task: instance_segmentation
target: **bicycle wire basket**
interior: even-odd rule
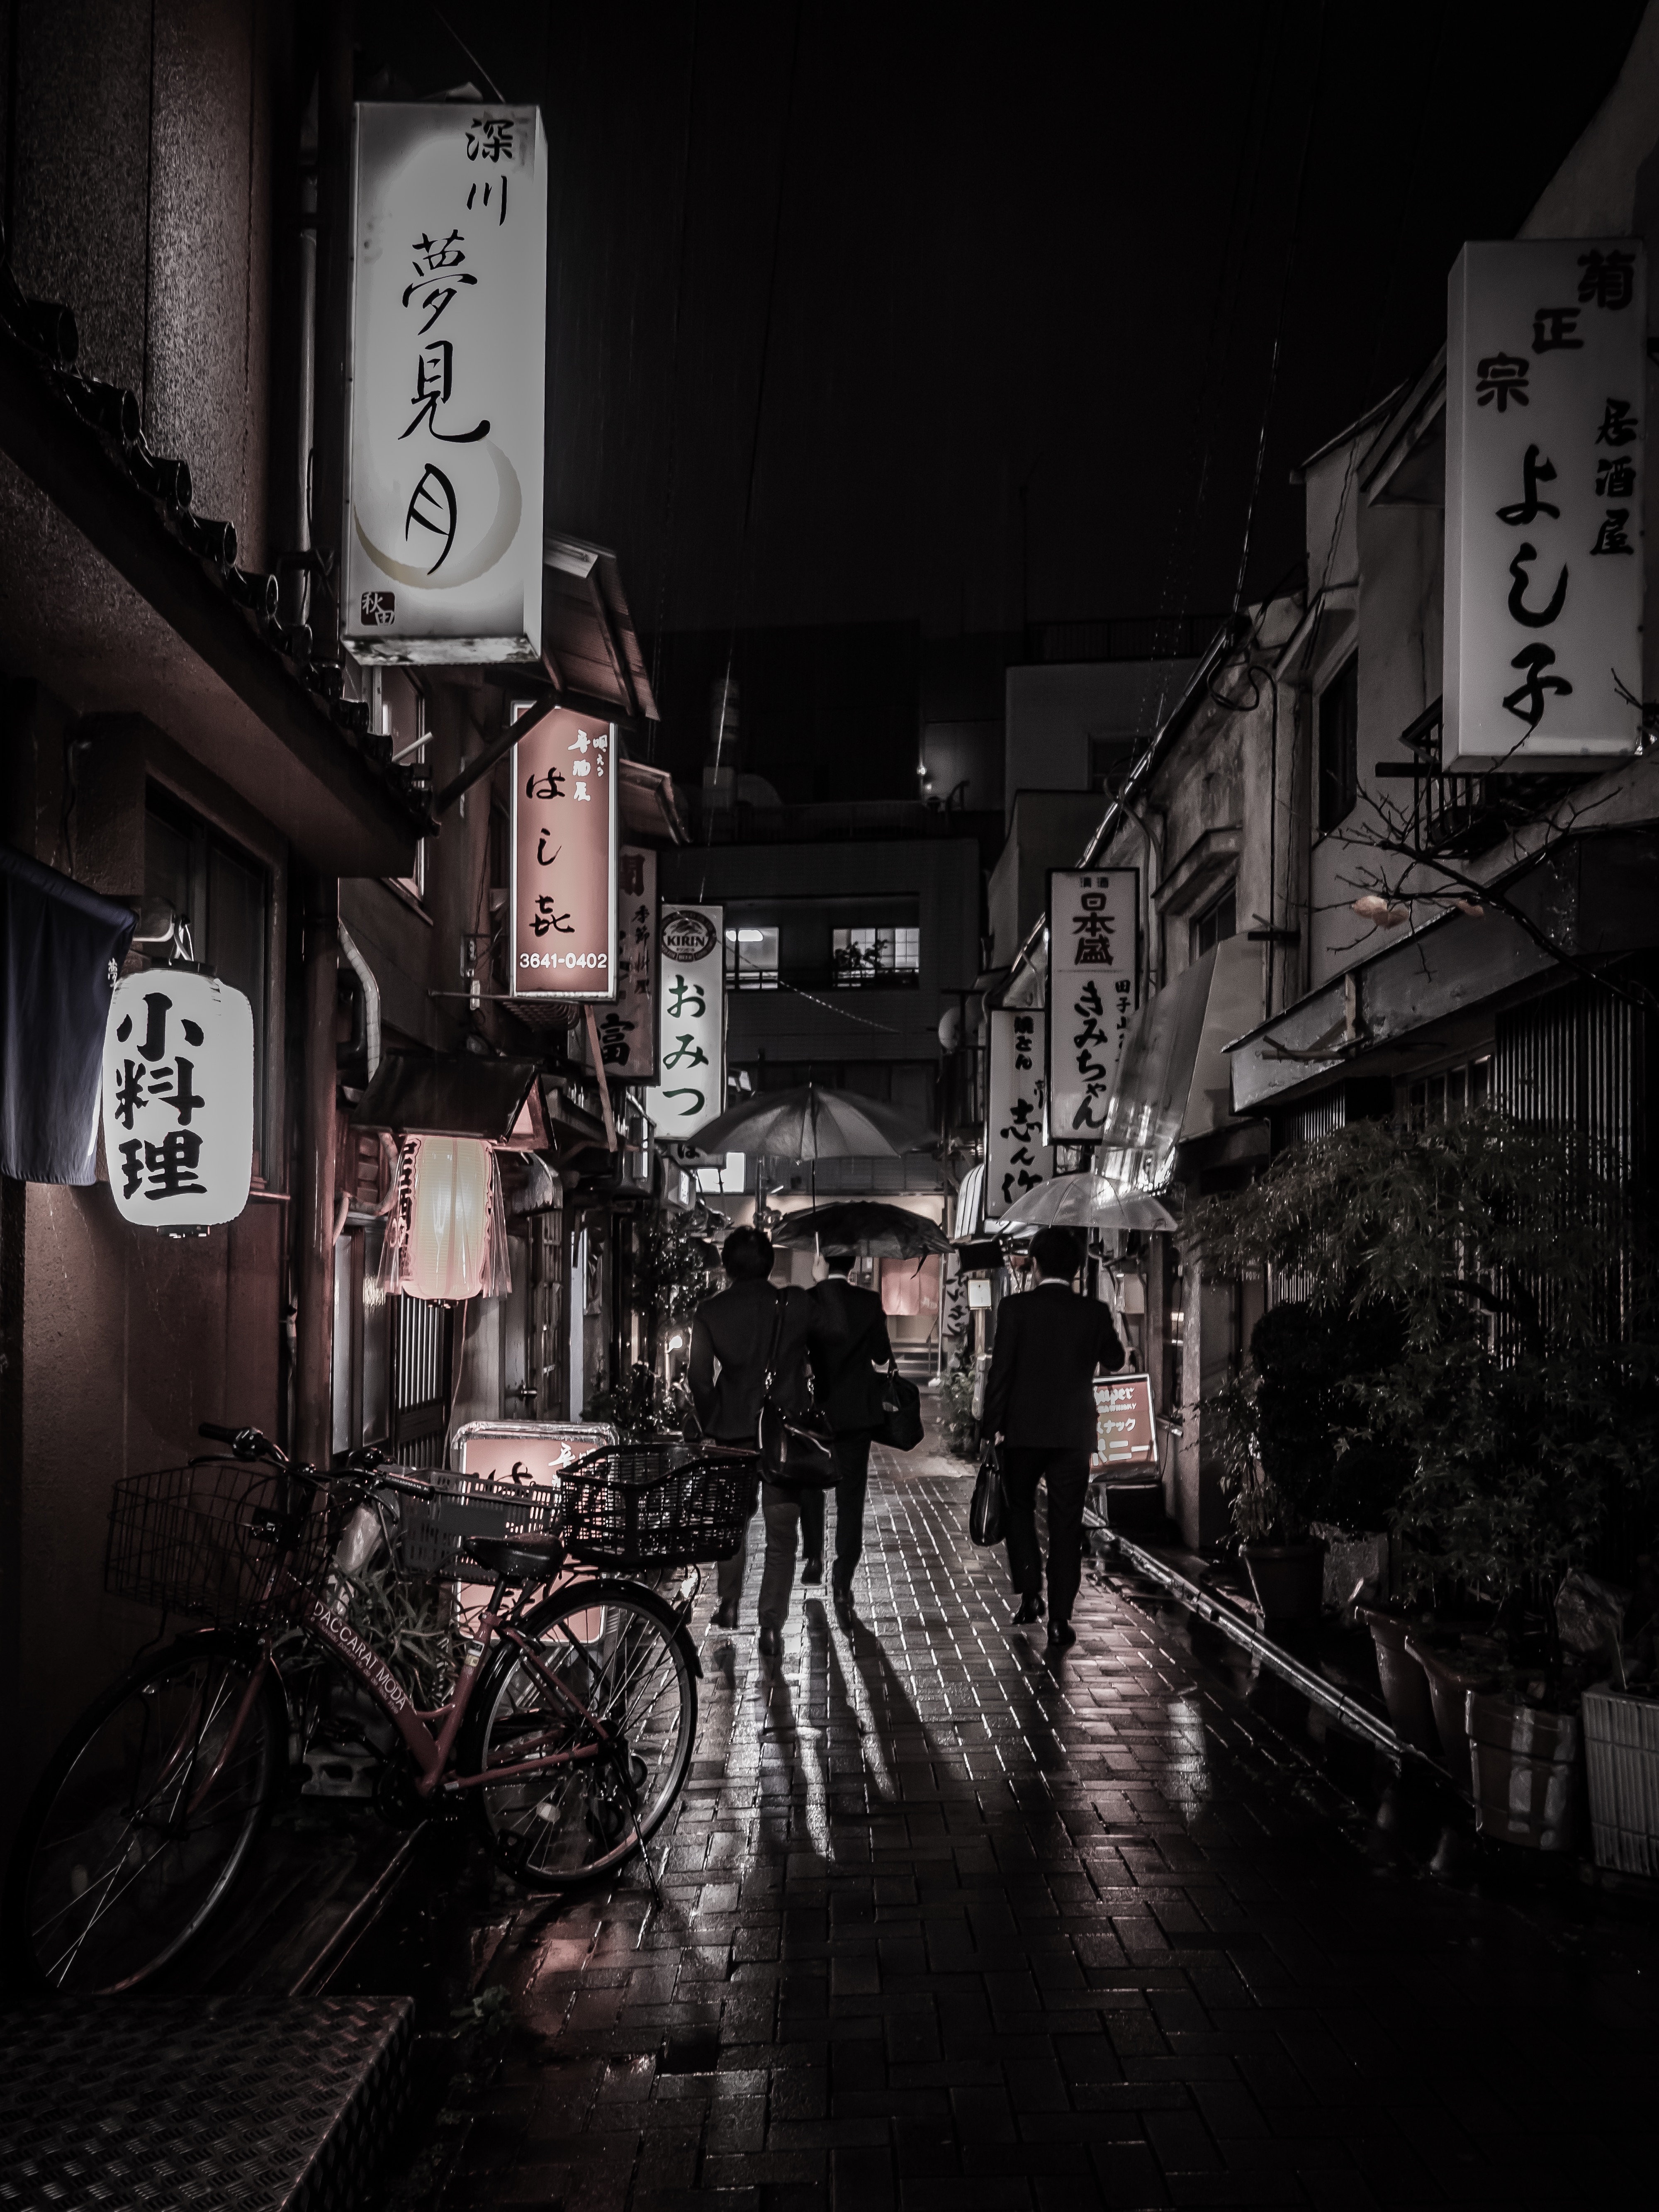
[[[429,1499],[403,1498],[398,1500],[396,1549],[399,1566],[406,1575],[463,1581],[486,1580],[484,1571],[465,1559],[465,1547],[476,1538],[541,1537],[556,1532],[558,1495],[556,1486],[528,1480],[456,1474],[442,1469],[422,1469],[419,1479],[431,1484],[436,1494]]]
[[[560,1471],[559,1527],[571,1556],[586,1564],[629,1566],[715,1563],[732,1557],[740,1547],[754,1503],[758,1455],[750,1452],[714,1451],[675,1439],[660,1443],[605,1448]]]
[[[108,1593],[168,1612],[201,1617],[219,1626],[246,1620],[255,1607],[270,1572],[273,1542],[268,1522],[289,1509],[290,1480],[283,1471],[264,1464],[207,1456],[178,1467],[119,1479],[113,1486],[106,1558],[105,1586]],[[289,1566],[295,1578],[308,1584],[322,1573],[329,1555],[329,1514],[321,1498],[314,1497]]]

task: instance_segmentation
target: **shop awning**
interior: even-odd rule
[[[455,1056],[392,1055],[383,1060],[352,1115],[355,1126],[410,1134],[471,1137],[501,1145],[548,1141],[533,1062],[490,1059],[465,1053]]]
[[[1242,936],[1222,941],[1147,1001],[1127,1037],[1096,1160],[1097,1173],[1120,1193],[1153,1193],[1165,1188],[1173,1176],[1177,1146],[1224,1127],[1232,1117],[1225,1047],[1260,1018],[1262,985],[1262,950]]]

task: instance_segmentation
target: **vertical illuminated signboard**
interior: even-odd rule
[[[538,661],[541,643],[546,285],[546,148],[538,110],[471,102],[361,103],[353,110],[350,343],[340,610],[342,638],[356,659],[386,664]]]
[[[1441,765],[1446,769],[1575,769],[1632,754],[1641,733],[1644,475],[1647,377],[1644,254],[1638,240],[1568,240],[1466,244],[1449,276],[1447,380],[1444,697]]]
[[[604,1073],[621,1082],[653,1084],[657,1078],[657,854],[648,848],[623,845],[618,849],[615,1004],[599,1018],[597,1027]]]
[[[615,996],[617,930],[617,816],[614,726],[592,715],[555,707],[528,725],[513,750],[511,995],[522,999],[609,1001]]]
[[[1138,869],[1050,871],[1048,878],[1049,928],[1048,1136],[1054,1143],[1097,1142],[1102,1134],[1125,1037],[1138,1005]]]
[[[988,1220],[1000,1220],[1012,1212],[1016,1200],[1053,1174],[1053,1153],[1044,1137],[1046,1019],[1042,1010],[994,1009],[990,1012],[988,1106],[984,1208]]]
[[[115,984],[106,1030],[102,1087],[104,1140],[112,1194],[119,1213],[129,1222],[191,1234],[237,1218],[247,1203],[252,1172],[255,1064],[252,1007],[246,995],[209,975],[183,967],[160,966],[120,978]]]
[[[658,1085],[647,1092],[647,1110],[661,1140],[686,1140],[726,1109],[723,908],[718,905],[674,904],[663,907],[659,930],[658,1024],[659,1072]]]

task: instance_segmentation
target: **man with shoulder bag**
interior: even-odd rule
[[[769,1280],[774,1249],[764,1231],[741,1226],[726,1237],[721,1253],[728,1285],[700,1305],[694,1321],[688,1375],[693,1403],[704,1434],[714,1441],[754,1449],[764,1427],[770,1437],[799,1425],[805,1458],[813,1456],[809,1344],[815,1333],[814,1310],[805,1291],[775,1289]],[[800,1483],[769,1479],[759,1483],[766,1545],[759,1602],[759,1649],[764,1656],[778,1656],[793,1585],[802,1496],[809,1494]],[[746,1545],[718,1567],[715,1626],[736,1627],[746,1559]],[[786,1474],[787,1444],[775,1461]]]
[[[1022,1601],[1013,1625],[1030,1625],[1042,1618],[1043,1564],[1034,1525],[1037,1483],[1048,1484],[1049,1644],[1052,1651],[1076,1643],[1070,1619],[1081,1580],[1083,1514],[1097,1424],[1092,1381],[1097,1370],[1117,1370],[1125,1355],[1109,1307],[1072,1289],[1085,1259],[1083,1239],[1073,1231],[1046,1227],[1031,1242],[1036,1282],[1030,1291],[1005,1297],[1000,1307],[982,1424],[985,1437],[1001,1439],[1000,1462],[1006,1541],[1012,1582]]]
[[[852,1580],[861,1556],[870,1446],[887,1419],[885,1369],[894,1357],[880,1296],[849,1282],[854,1255],[833,1250],[824,1255],[830,1274],[809,1293],[815,1312],[812,1362],[819,1402],[834,1433],[840,1472],[836,1489],[836,1551],[832,1571],[832,1595],[838,1618],[846,1625],[853,1613]],[[825,1492],[803,1493],[801,1513],[804,1550],[803,1583],[822,1580],[825,1530]]]

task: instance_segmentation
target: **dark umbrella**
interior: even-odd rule
[[[935,1139],[887,1104],[809,1083],[788,1091],[757,1092],[698,1131],[695,1139],[699,1152],[713,1155],[729,1151],[794,1163],[807,1163],[826,1158],[896,1157],[928,1148]]]
[[[808,1245],[817,1238],[824,1250],[857,1250],[875,1257],[913,1259],[947,1251],[951,1246],[939,1227],[926,1218],[879,1201],[854,1200],[830,1204],[788,1214],[773,1232],[772,1242],[781,1246]]]

